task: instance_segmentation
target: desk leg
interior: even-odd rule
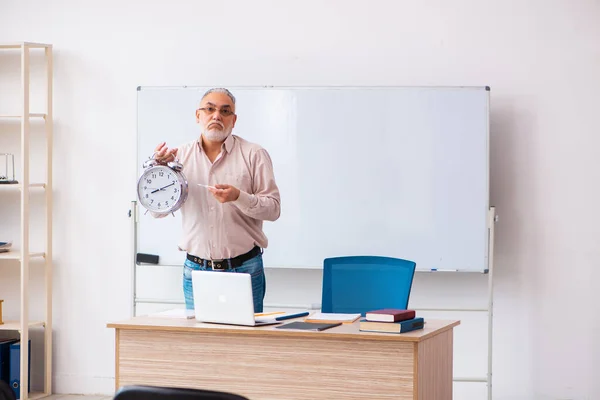
[[[415,399],[422,400],[436,399],[437,400],[451,400],[453,396],[453,330],[451,329],[416,344],[415,359]]]
[[[120,329],[115,329],[115,394],[119,387],[119,380],[120,376],[119,371],[119,367],[120,361],[119,363],[120,349]]]

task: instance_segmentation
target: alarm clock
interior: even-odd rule
[[[144,170],[138,181],[137,188],[138,198],[141,205],[149,211],[158,214],[164,215],[175,212],[183,205],[187,198],[188,194],[188,185],[187,180],[182,171],[183,167],[177,159],[164,165],[152,158],[143,163]]]

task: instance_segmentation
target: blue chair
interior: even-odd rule
[[[324,260],[322,296],[322,313],[360,313],[364,317],[366,312],[378,309],[388,308],[407,309],[416,265],[415,262],[402,259],[376,256],[351,256],[345,257],[328,258]]]

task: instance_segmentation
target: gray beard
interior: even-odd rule
[[[223,130],[212,129],[204,132],[204,135],[207,140],[215,142],[221,142],[225,140],[230,134],[231,133],[231,129]]]

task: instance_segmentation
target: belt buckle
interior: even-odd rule
[[[225,264],[223,259],[216,259],[212,260],[213,259],[209,260],[210,268],[211,266],[212,270],[225,270]]]

